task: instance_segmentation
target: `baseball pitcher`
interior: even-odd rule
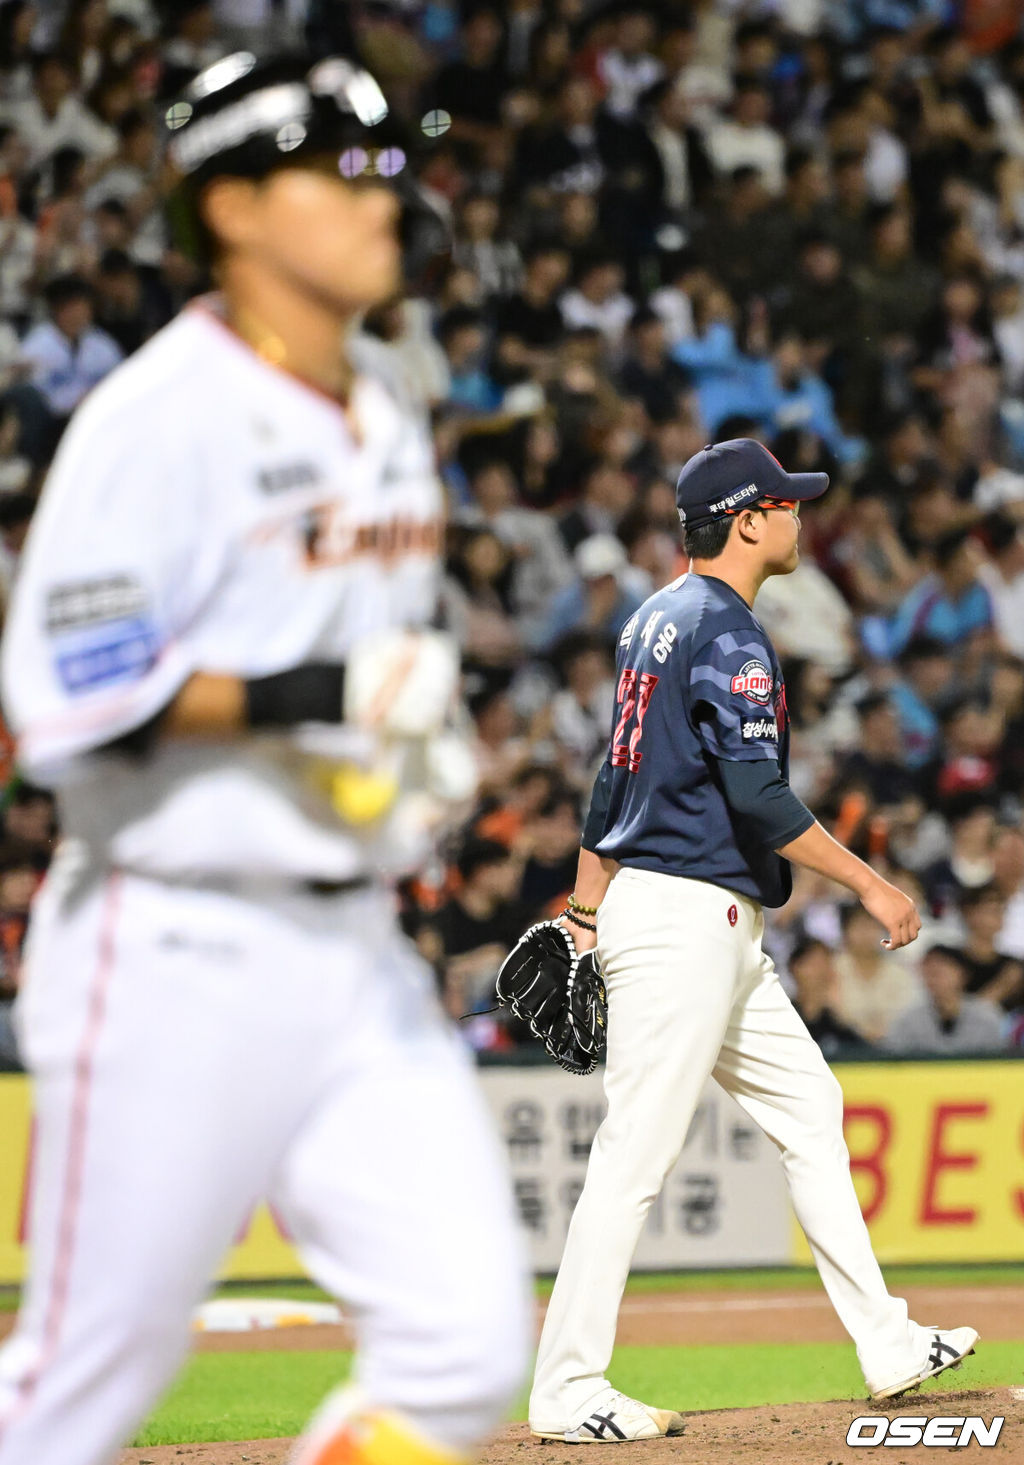
[[[592,1065],[603,1036],[604,994],[593,966],[595,948],[607,994],[606,1118],[596,1136],[543,1330],[529,1412],[534,1434],[566,1441],[613,1443],[682,1433],[682,1415],[628,1398],[607,1381],[619,1303],[644,1218],[682,1147],[706,1079],[712,1074],[778,1146],[795,1210],[832,1303],[852,1338],[872,1398],[892,1398],[960,1361],[978,1341],[974,1329],[922,1327],[909,1319],[906,1303],[887,1294],[855,1196],[842,1132],[842,1090],[788,998],[763,947],[764,908],[783,905],[792,891],[790,860],[825,874],[851,889],[880,924],[892,951],[914,940],[921,925],[912,901],[830,837],[788,787],[788,722],[783,681],[775,651],[750,607],[766,577],[792,572],[799,559],[799,502],[819,497],[829,485],[825,474],[787,474],[768,451],[753,440],[733,440],[703,449],[681,469],[676,495],[692,571],[650,598],[622,629],[618,650],[618,701],[608,757],[598,777],[583,839],[575,892],[560,922],[522,941],[499,978],[499,992],[521,1011],[543,992],[558,1020],[543,1026],[553,1057],[578,1071]],[[552,972],[569,970],[568,1002],[551,1004]]]

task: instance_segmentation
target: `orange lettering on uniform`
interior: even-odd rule
[[[981,1118],[988,1114],[989,1105],[984,1102],[963,1104],[950,1103],[937,1105],[934,1111],[919,1220],[926,1225],[971,1225],[977,1218],[976,1208],[944,1209],[939,1205],[936,1195],[939,1178],[944,1170],[971,1170],[979,1163],[977,1153],[948,1152],[943,1148],[944,1134],[947,1123],[954,1118]]]

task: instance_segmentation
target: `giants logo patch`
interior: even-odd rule
[[[749,700],[760,705],[767,705],[771,699],[773,691],[773,677],[767,666],[759,660],[750,660],[741,668],[740,672],[731,678],[731,693],[741,695]]]

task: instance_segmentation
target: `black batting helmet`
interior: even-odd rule
[[[370,72],[348,57],[330,56],[311,63],[308,58],[293,56],[260,61],[250,51],[232,53],[201,71],[164,114],[169,137],[168,155],[180,177],[176,210],[192,239],[183,241],[192,253],[204,253],[204,233],[197,206],[204,186],[219,176],[261,179],[275,170],[335,156],[340,177],[349,183],[391,186],[404,201],[402,230],[408,272],[418,273],[427,261],[448,247],[447,227],[427,201],[414,178],[412,134],[394,119],[380,86]]]

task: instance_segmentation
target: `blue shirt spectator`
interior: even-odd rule
[[[869,652],[889,658],[899,655],[914,637],[925,636],[951,647],[959,645],[979,633],[991,630],[993,623],[993,608],[989,591],[977,577],[979,550],[965,531],[955,531],[939,541],[935,551],[936,571],[911,590],[890,619],[868,618],[863,625],[864,640]]]
[[[44,397],[55,418],[65,419],[93,387],[121,362],[124,354],[111,336],[93,325],[92,290],[85,281],[74,276],[65,276],[54,280],[45,292],[51,318],[30,329],[22,344],[22,357],[31,369],[31,381]]]
[[[539,649],[549,649],[572,630],[588,629],[610,640],[616,638],[622,626],[645,599],[648,586],[640,584],[640,576],[632,577],[622,543],[612,534],[596,534],[582,541],[575,551],[574,559],[579,578],[554,597],[539,639]]]

